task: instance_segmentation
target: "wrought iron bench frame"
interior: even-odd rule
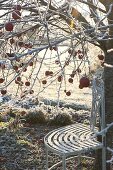
[[[102,169],[105,170],[106,170],[106,146],[104,145],[105,143],[105,134],[102,134],[102,143],[98,142],[96,138],[98,133],[98,130],[95,125],[96,125],[96,120],[98,115],[99,116],[100,126],[101,124],[100,131],[102,131],[105,127],[105,112],[104,93],[104,84],[102,80],[103,79],[94,78],[92,82],[92,102],[91,121],[91,125],[89,126],[83,124],[77,123],[63,127],[56,129],[48,133],[44,138],[44,142],[46,150],[46,170],[52,170],[57,164],[49,168],[48,165],[48,152],[50,151],[62,157],[62,164],[63,170],[66,170],[66,159],[73,156],[77,156],[78,158],[78,164],[80,163],[80,159],[81,154],[88,152],[90,149],[93,150],[102,149]]]

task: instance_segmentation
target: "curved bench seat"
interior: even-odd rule
[[[95,133],[91,132],[90,126],[85,125],[80,123],[75,123],[77,124],[74,124],[59,128],[52,131],[45,136],[44,141],[45,146],[47,151],[50,151],[59,155],[63,157],[64,157],[65,160],[67,156],[68,157],[74,155],[74,156],[77,155],[84,153],[85,153],[90,150],[94,149],[95,150],[103,147],[102,143],[99,142],[95,139],[97,138],[91,138],[94,134]],[[47,156],[48,158],[48,154],[47,152]],[[65,164],[64,167],[66,167]],[[48,162],[48,159],[47,160]]]

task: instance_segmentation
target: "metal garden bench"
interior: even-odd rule
[[[97,117],[99,117],[99,119],[101,126],[101,130],[105,128],[104,115],[105,117],[104,110],[104,92],[103,94],[104,88],[103,81],[96,78],[95,77],[92,83],[92,102],[91,121],[91,125],[89,126],[84,124],[78,123],[77,123],[63,127],[56,129],[47,134],[44,139],[44,142],[46,150],[46,170],[52,170],[58,163],[49,168],[48,165],[48,152],[50,151],[62,157],[62,169],[65,170],[66,170],[66,159],[70,157],[76,156],[80,157],[80,155],[87,152],[91,150],[96,150],[101,148],[103,152],[102,151],[103,159],[103,170],[107,169],[106,168],[105,157],[105,148],[103,144],[104,143],[103,138],[104,140],[104,136],[102,136],[102,143],[98,142],[96,138],[97,137],[96,132],[97,134],[98,130],[95,125],[96,125]]]

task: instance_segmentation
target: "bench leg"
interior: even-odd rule
[[[83,169],[81,167],[81,155],[78,155],[78,160],[79,170]]]
[[[46,149],[46,170],[48,170],[48,149]]]
[[[66,156],[63,156],[62,158],[62,162],[63,170],[66,170]]]
[[[102,150],[102,170],[106,170],[106,147],[103,147]]]

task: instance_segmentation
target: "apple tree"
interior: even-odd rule
[[[90,44],[99,48],[101,52],[98,57],[101,61],[101,65],[103,66],[104,70],[105,98],[105,118],[106,123],[105,127],[113,121],[113,78],[112,74],[113,70],[113,48],[112,50],[113,42],[113,5],[111,0],[106,1],[104,0],[62,0],[64,1],[56,0],[16,0],[12,1],[8,0],[1,0],[0,3],[0,92],[2,96],[6,95],[11,89],[14,94],[22,99],[28,95],[37,94],[37,96],[51,85],[57,82],[58,90],[58,100],[60,96],[60,90],[63,86],[63,91],[67,96],[71,96],[71,89],[66,88],[73,84],[74,78],[79,78],[80,80],[79,88],[89,87],[90,83],[89,79],[87,76],[88,71],[90,71],[90,67],[87,69],[89,62],[88,50],[90,50]],[[108,131],[106,137],[106,146],[113,147],[113,126]],[[111,159],[111,153],[107,152],[107,159]],[[107,163],[107,170],[111,168]]]

